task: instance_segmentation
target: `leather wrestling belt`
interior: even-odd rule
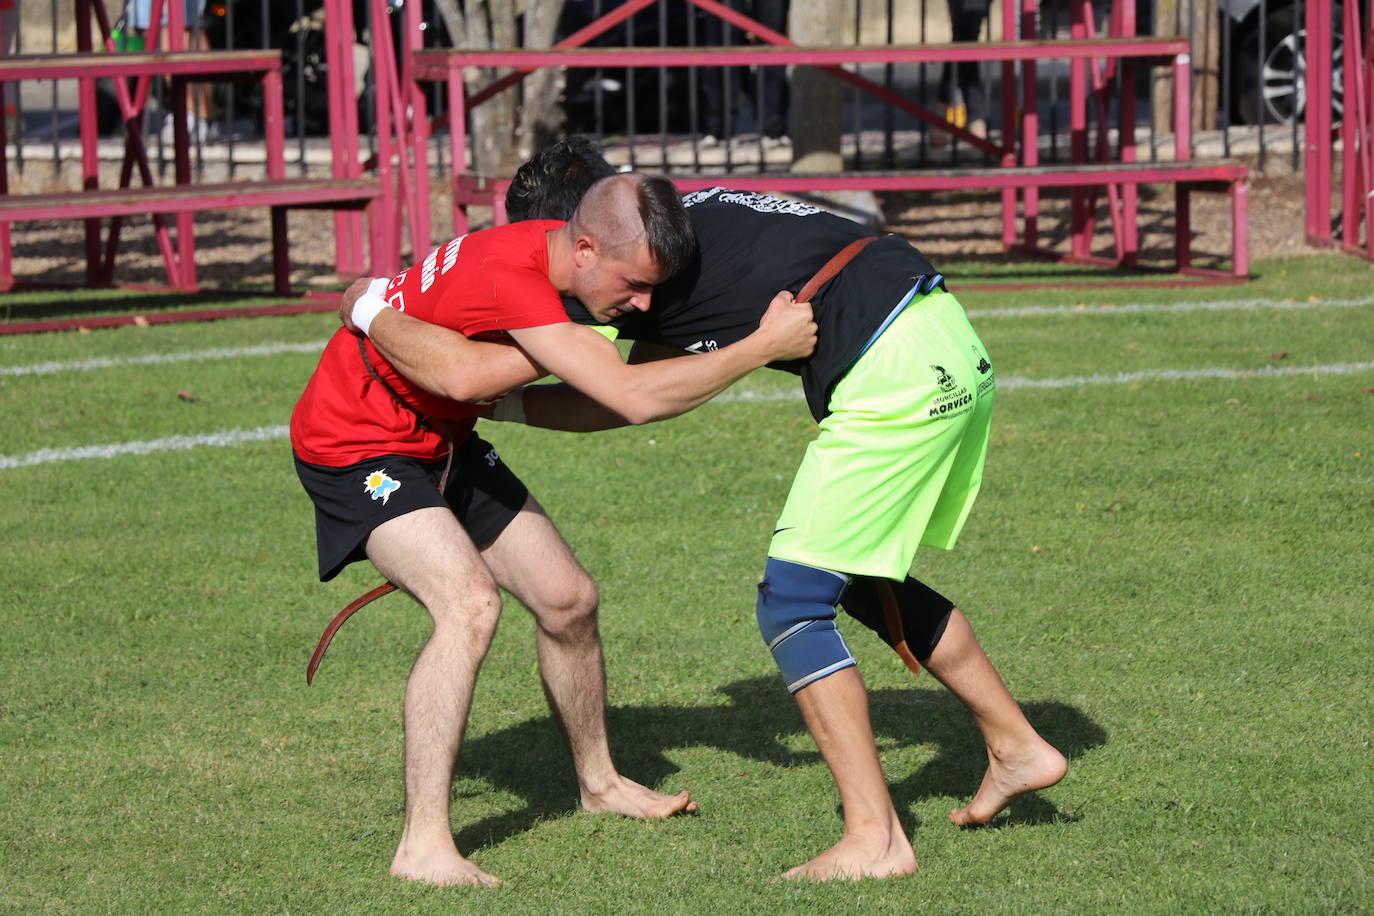
[[[875,582],[880,599],[884,619],[892,647],[911,672],[920,675],[921,666],[906,642],[900,609],[894,590],[886,580],[879,579]],[[847,245],[836,254],[804,285],[795,298],[798,302],[809,302],[823,285],[835,276],[866,246],[882,237],[875,236],[858,239]]]
[[[311,684],[316,671],[338,629],[356,612],[376,599],[396,590],[397,586],[393,582],[387,581],[363,594],[344,607],[326,626],[308,663],[306,675],[307,685]],[[448,458],[438,484],[438,490],[442,494],[446,485],[455,455],[457,445],[450,430],[439,429],[400,396],[395,390],[376,370],[368,356],[365,337],[360,332],[356,336],[361,360],[369,375],[385,389],[395,401],[414,415],[417,428],[424,428],[443,435],[449,446]]]
[[[307,685],[312,684],[314,676],[333,638],[342,625],[361,608],[396,589],[393,583],[385,582],[355,599],[343,608],[326,626],[308,663],[306,675]],[[823,285],[835,276],[864,248],[882,236],[860,238],[851,242],[829,259],[803,286],[796,296],[794,301],[809,302]],[[892,589],[884,582],[879,582],[885,620],[896,651],[911,670],[920,673],[920,666],[906,644],[899,610]],[[360,355],[367,370],[399,403],[414,411],[375,370],[368,357],[363,337],[358,335]],[[449,475],[447,467],[440,481],[440,492]],[[450,441],[450,463],[457,443]],[[427,425],[425,419],[417,413],[417,424]]]

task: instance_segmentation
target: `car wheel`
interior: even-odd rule
[[[1268,123],[1291,125],[1303,119],[1306,108],[1306,23],[1299,22],[1294,6],[1271,8],[1264,24],[1264,45],[1262,54],[1258,13],[1252,16],[1235,32],[1232,52],[1235,63],[1233,67],[1232,116],[1237,123],[1251,124]],[[1332,92],[1333,122],[1339,123],[1343,108],[1342,63],[1343,45],[1338,31],[1332,42]],[[1343,11],[1339,4],[1334,4],[1332,13],[1333,21],[1339,24]]]

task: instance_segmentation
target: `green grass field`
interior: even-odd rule
[[[923,553],[921,577],[958,600],[1034,724],[1071,759],[1069,776],[979,830],[953,828],[944,813],[971,797],[983,769],[983,748],[966,714],[927,674],[914,680],[888,650],[857,624],[845,629],[869,686],[883,764],[922,868],[895,881],[809,885],[769,880],[834,842],[840,826],[834,787],[756,631],[752,598],[773,522],[812,426],[791,378],[762,372],[691,415],[663,424],[583,437],[490,425],[485,432],[537,493],[602,588],[613,750],[627,775],[666,791],[692,790],[701,813],[652,825],[578,811],[570,763],[538,687],[530,617],[512,601],[482,674],[455,791],[458,846],[507,885],[495,890],[424,888],[387,877],[402,817],[400,708],[405,679],[429,621],[405,596],[383,598],[343,629],[311,688],[304,667],[322,625],[377,575],[357,566],[326,586],[316,581],[311,509],[294,476],[283,426],[334,319],[321,315],[0,338],[0,526],[0,908],[17,912],[794,913],[876,912],[1357,913],[1374,911],[1374,534],[1374,269],[1338,255],[1261,262],[1245,287],[962,294],[998,369],[999,403],[985,489],[957,551]]]

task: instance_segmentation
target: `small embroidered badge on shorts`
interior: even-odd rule
[[[388,475],[385,468],[369,472],[364,481],[365,490],[373,500],[381,499],[385,506],[390,494],[401,487],[401,483]]]
[[[931,368],[935,375],[937,384],[942,390],[947,392],[951,391],[955,388],[957,383],[953,377],[943,366],[931,364]]]

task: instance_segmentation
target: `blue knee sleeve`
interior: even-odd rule
[[[812,682],[856,663],[835,624],[835,606],[847,583],[847,578],[839,573],[769,557],[764,578],[758,587],[757,619],[764,640],[771,650],[789,691],[795,693]]]

